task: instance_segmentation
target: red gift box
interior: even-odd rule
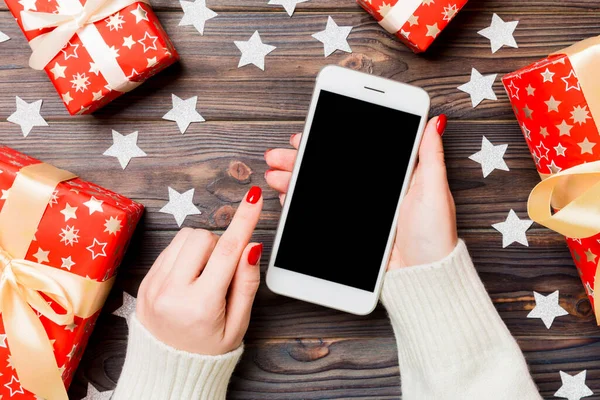
[[[88,0],[105,6],[95,13],[85,9],[86,0],[56,0],[42,1],[4,0],[23,31],[33,50],[30,64],[33,68],[45,70],[71,115],[92,113],[124,93],[133,89],[150,77],[177,61],[179,56],[150,6],[144,2],[133,2],[136,0]],[[53,32],[70,26],[74,34],[61,38],[59,33]],[[104,14],[113,13],[105,18],[93,22],[99,15],[103,17],[102,10],[107,10]],[[38,28],[50,25],[60,27]]]
[[[2,195],[0,202],[0,265],[2,272],[0,294],[3,303],[0,324],[0,397],[20,399],[66,399],[66,391],[80,360],[114,276],[130,239],[143,212],[143,206],[118,194],[77,178],[67,179],[55,185],[49,185],[41,175],[32,172],[39,168],[66,173],[6,147],[0,145],[0,188]],[[34,350],[26,349],[25,368],[19,368],[16,350],[18,346],[27,346],[36,342],[29,337],[21,344],[18,337],[30,335],[31,329],[20,322],[16,337],[10,335],[8,320],[16,317],[6,308],[7,282],[15,276],[17,282],[25,287],[32,285],[32,293],[44,293],[41,299],[48,304],[55,313],[64,314],[67,306],[59,306],[61,289],[54,292],[47,288],[56,286],[59,281],[46,282],[54,274],[84,282],[80,297],[98,296],[84,301],[97,303],[88,312],[86,317],[75,316],[71,323],[63,325],[56,324],[31,302],[24,303],[40,326],[44,335],[42,342],[50,343],[50,358],[53,363],[64,396],[47,392],[34,394],[20,385],[31,387],[22,380],[27,368],[35,370],[43,367],[43,363]],[[22,242],[28,219],[38,213],[39,224],[33,226],[31,238],[25,241],[22,253],[26,261],[10,261],[10,257],[18,258],[14,239]],[[35,285],[31,280],[33,264],[43,271],[48,269]],[[40,191],[47,190],[48,196],[42,199],[41,207],[32,207],[30,200],[37,201]],[[9,231],[5,229],[7,220],[16,215],[16,223]],[[65,289],[73,305],[77,294]],[[31,209],[26,213],[14,213],[20,207]],[[92,287],[102,286],[101,292],[94,292]],[[61,287],[69,288],[68,282]],[[19,270],[20,263],[26,265]]]
[[[387,0],[356,0],[360,5],[368,12],[390,33],[396,36],[416,53],[424,52],[464,6],[468,0],[391,0],[388,4]]]
[[[596,76],[596,66],[600,61],[600,37],[595,37],[578,43],[531,65],[503,77],[503,83],[528,146],[540,175],[543,180],[560,172],[559,176],[569,173],[574,166],[600,161],[600,82]],[[587,237],[574,239],[567,237],[567,243],[591,303],[594,305],[594,289],[600,253],[600,233]],[[552,197],[552,204],[556,210],[564,209],[567,204],[587,190],[589,186],[581,187],[572,180],[569,186],[556,189]],[[532,215],[532,206],[530,197],[530,215]],[[548,205],[546,212],[550,215]]]

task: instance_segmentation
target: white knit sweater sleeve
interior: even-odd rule
[[[531,377],[523,354],[497,312],[476,272],[464,243],[460,241],[450,256],[436,263],[395,270],[386,274],[381,297],[390,317],[398,346],[398,354],[404,400],[480,400],[537,400],[541,398]]]
[[[129,331],[127,354],[122,372],[112,400],[224,400],[226,396],[227,386],[234,369],[242,354],[243,350],[242,346],[228,354],[217,356],[208,356],[190,353],[172,348],[156,339],[133,315],[128,321]]]

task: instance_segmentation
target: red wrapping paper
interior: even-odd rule
[[[539,173],[543,176],[549,175],[583,163],[600,160],[600,133],[591,113],[584,93],[585,89],[579,81],[569,57],[563,54],[555,54],[533,64],[503,77],[503,83],[522,131]],[[590,301],[593,307],[594,279],[600,256],[600,234],[588,238],[576,239],[566,238],[568,246]]]
[[[396,26],[393,32],[398,39],[409,47],[413,52],[418,53],[425,52],[437,37],[469,0],[423,0],[411,17],[400,27]],[[402,6],[403,0],[390,0],[389,2],[385,0],[357,0],[358,3],[378,21],[381,22],[390,10],[399,2],[398,6]]]
[[[115,14],[94,24],[109,47],[113,47],[118,55],[116,59],[124,73],[132,82],[142,82],[179,60],[179,56],[151,7],[143,3],[134,3]],[[76,34],[66,47],[46,66],[45,70],[71,115],[92,113],[124,93],[110,89],[106,80],[96,67],[90,55]],[[16,0],[5,0],[5,2],[29,41],[42,34],[51,31],[48,29],[25,31],[21,19],[21,12],[27,2]],[[35,3],[36,11],[53,13],[57,10],[58,4],[56,0],[40,0]],[[135,14],[145,16],[143,20]],[[85,0],[80,2],[85,5]]]
[[[106,281],[114,275],[123,257],[128,243],[143,212],[143,206],[122,196],[80,179],[59,183],[39,225],[35,238],[28,250],[26,259],[70,271],[72,273],[99,281]],[[64,327],[55,324],[43,316],[39,316],[50,339],[54,341],[54,353],[66,387],[70,385],[75,371],[79,363],[100,311],[85,320],[76,316],[74,325]],[[0,397],[7,399],[26,399],[31,400],[39,398],[22,388],[11,364],[10,352],[1,318],[0,319]],[[40,162],[34,159],[4,146],[0,146],[0,211],[18,172],[22,167]],[[52,304],[54,311],[64,312],[63,308]]]

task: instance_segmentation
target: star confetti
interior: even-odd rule
[[[559,370],[562,385],[558,391],[553,395],[557,397],[565,398],[569,400],[580,400],[581,398],[593,395],[593,393],[585,383],[587,370],[585,370],[573,376]]]
[[[519,48],[513,36],[513,33],[518,25],[519,21],[504,22],[495,12],[492,17],[492,22],[490,26],[477,33],[489,39],[491,43],[491,49],[492,53],[496,52],[504,45],[515,48]]]
[[[184,15],[179,24],[179,26],[186,26],[193,25],[198,32],[203,36],[206,21],[207,21],[219,15],[206,6],[206,0],[195,0],[194,2],[181,0],[180,3],[184,13]]]
[[[181,133],[184,134],[187,130],[190,124],[194,122],[204,122],[205,120],[196,110],[198,96],[196,96],[183,100],[172,93],[172,102],[173,108],[168,113],[163,116],[163,119],[176,122]]]
[[[283,6],[285,10],[290,17],[292,16],[295,10],[296,5],[300,3],[302,3],[307,1],[309,0],[270,0],[268,4],[271,5],[279,5]]]
[[[4,33],[0,31],[0,43],[7,41],[11,38],[10,37]]]
[[[134,313],[136,308],[137,299],[129,294],[123,291],[123,302],[122,306],[117,309],[112,314],[123,318],[128,319],[130,315]]]
[[[265,65],[264,59],[266,55],[272,52],[277,47],[270,45],[264,44],[261,39],[258,31],[255,31],[248,41],[234,41],[235,44],[242,53],[238,66],[239,68],[249,64],[252,64],[264,71]]]
[[[494,145],[483,135],[481,150],[468,158],[480,164],[481,164],[484,179],[493,171],[497,169],[506,171],[510,171],[503,158],[509,144]]]
[[[505,221],[500,223],[493,224],[492,227],[500,232],[503,237],[503,248],[505,248],[511,244],[517,242],[525,246],[529,246],[526,235],[526,231],[530,228],[533,223],[533,221],[526,219],[521,220],[511,208]]]
[[[168,186],[169,198],[169,202],[158,212],[172,214],[180,228],[188,215],[197,215],[201,214],[200,210],[193,204],[194,189],[191,189],[183,193],[180,193]]]
[[[94,386],[89,383],[88,382],[88,387],[86,396],[81,400],[110,400],[111,396],[112,396],[113,392],[112,390],[109,390],[102,392],[97,391]]]
[[[345,52],[352,53],[352,51],[347,41],[347,38],[353,27],[351,26],[338,26],[331,16],[329,16],[325,30],[314,34],[311,36],[324,44],[324,54],[326,58],[337,50],[340,50]]]
[[[527,316],[527,318],[540,318],[548,330],[551,326],[555,318],[561,316],[568,315],[568,312],[559,305],[559,292],[558,290],[546,296],[540,294],[536,292],[533,292],[536,304],[536,305]]]
[[[16,96],[16,104],[17,110],[7,118],[9,122],[20,125],[24,137],[27,137],[33,128],[37,126],[49,126],[40,113],[43,100],[38,100],[29,104],[20,98],[21,97]]]
[[[497,100],[496,94],[492,88],[498,74],[482,75],[476,68],[472,68],[470,81],[469,82],[458,87],[459,90],[469,94],[471,96],[472,106],[477,107],[484,99]]]
[[[132,158],[139,157],[145,157],[148,155],[137,146],[138,132],[134,132],[128,135],[123,135],[112,129],[113,145],[102,154],[108,156],[116,157],[121,165],[122,169],[125,169]]]

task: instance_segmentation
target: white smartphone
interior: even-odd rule
[[[423,89],[336,66],[327,66],[319,72],[287,195],[285,199],[266,278],[267,286],[275,293],[359,315],[369,314],[377,305],[383,277],[394,242],[399,206],[408,186],[417,158],[418,149],[428,117],[430,102],[429,96]]]

